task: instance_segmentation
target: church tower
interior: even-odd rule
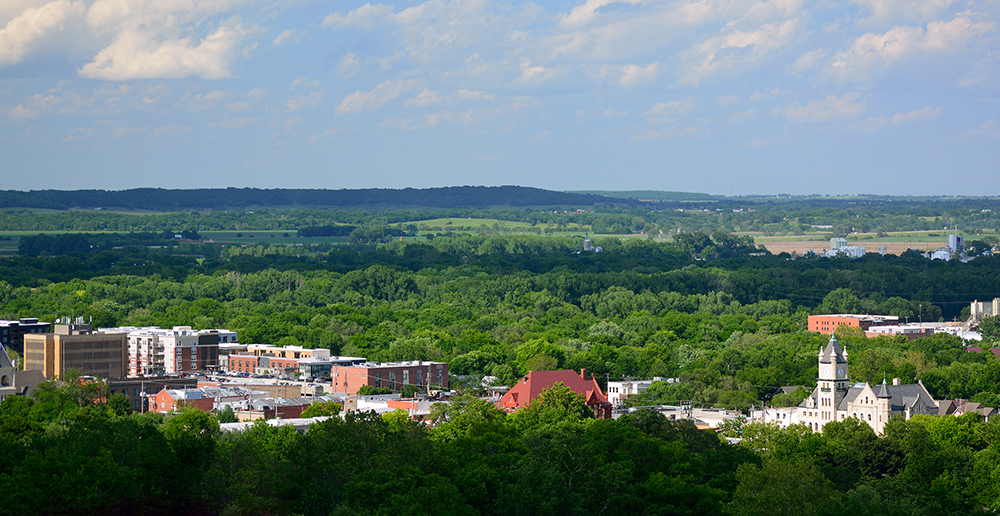
[[[842,348],[834,336],[831,336],[830,340],[825,348],[820,351],[818,357],[818,372],[817,387],[819,392],[817,398],[818,407],[822,419],[828,421],[836,420],[836,405],[846,392],[850,385],[848,374],[848,352]]]

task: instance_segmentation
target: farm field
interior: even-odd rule
[[[917,231],[890,233],[884,236],[878,236],[873,233],[848,235],[847,240],[849,245],[864,247],[869,252],[875,252],[885,245],[888,254],[898,255],[909,249],[924,251],[936,250],[946,245],[948,233],[939,230],[933,231]],[[812,249],[820,252],[829,249],[829,234],[807,234],[800,236],[786,236],[778,237],[753,235],[757,244],[764,245],[771,253],[778,254],[782,252],[801,254]],[[968,240],[973,239],[976,235],[970,235],[958,232]]]

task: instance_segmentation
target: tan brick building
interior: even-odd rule
[[[40,370],[47,380],[61,378],[67,371],[75,370],[85,375],[90,375],[101,378],[122,378],[126,376],[128,361],[126,333],[94,333],[89,325],[78,325],[56,324],[54,333],[24,334],[24,370]]]

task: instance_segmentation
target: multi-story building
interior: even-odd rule
[[[442,389],[448,389],[448,364],[443,362],[410,361],[389,363],[366,362],[354,365],[335,365],[331,368],[332,386],[332,393],[337,394],[355,395],[362,386],[369,385],[375,387],[388,388],[396,392],[401,391],[405,385],[413,385],[419,391],[428,389],[432,385],[438,386]]]
[[[830,422],[854,418],[865,422],[877,433],[882,433],[888,420],[893,417],[908,419],[917,414],[938,415],[940,403],[936,402],[920,381],[915,384],[902,384],[899,378],[894,378],[891,385],[884,380],[879,386],[866,383],[851,383],[848,374],[848,352],[839,345],[835,337],[831,337],[826,347],[819,352],[817,385],[812,394],[796,407],[768,408],[756,414],[755,418],[784,427],[794,424],[804,424],[814,431],[822,431],[823,426]]]
[[[82,324],[56,324],[54,333],[24,334],[24,370],[40,370],[47,380],[61,378],[67,371],[75,370],[85,375],[90,375],[100,378],[124,378],[127,373],[128,358],[127,337],[125,333],[95,333],[90,325]]]
[[[42,333],[47,333],[51,331],[51,323],[47,322],[41,322],[36,318],[20,318],[18,321],[0,320],[0,345],[4,348],[12,350],[23,356],[23,335],[27,334]]]
[[[317,357],[289,358],[294,352],[276,353],[272,355],[254,355],[245,353],[233,354],[228,357],[226,371],[237,373],[254,374],[292,378],[299,376],[311,379],[331,379],[331,371],[334,366],[348,366],[364,364],[367,359],[360,357],[330,357],[327,349],[307,350],[316,352]]]
[[[864,331],[868,331],[870,327],[877,326],[898,325],[900,317],[894,316],[859,314],[832,314],[828,315],[812,315],[808,316],[808,330],[832,335],[839,326],[859,327]]]
[[[215,329],[205,330],[194,330],[188,326],[177,326],[170,329],[163,329],[156,327],[128,327],[101,329],[101,333],[127,333],[128,349],[128,375],[134,377],[209,371],[217,369],[219,365],[219,345],[224,339],[227,343],[236,341],[237,336],[236,332]]]

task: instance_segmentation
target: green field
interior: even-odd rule
[[[259,243],[293,245],[299,244],[303,245],[322,244],[345,244],[349,241],[348,237],[297,237],[294,230],[248,230],[244,231],[200,231],[201,239],[207,243],[233,243],[253,245]]]
[[[505,220],[481,218],[453,218],[439,218],[408,222],[392,225],[405,228],[410,225],[416,225],[420,234],[447,231],[463,233],[471,233],[482,227],[490,229],[498,229],[504,233],[531,233],[537,229],[543,231],[548,230],[559,230],[557,234],[570,234],[587,232],[590,228],[573,222],[560,227],[556,224],[540,223],[533,225],[527,222],[509,221]]]

